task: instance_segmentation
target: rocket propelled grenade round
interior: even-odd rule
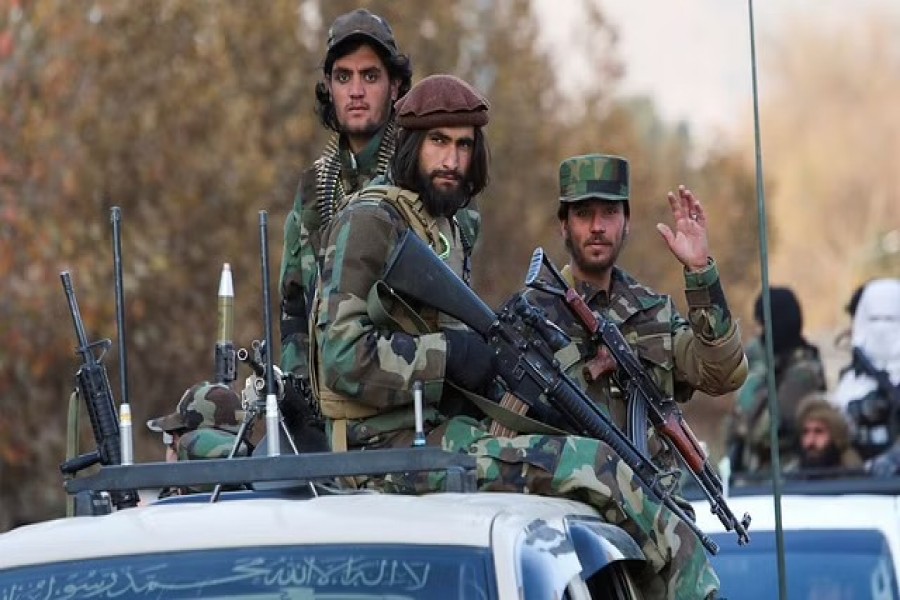
[[[218,293],[218,342],[231,342],[233,338],[234,306],[234,289],[231,268],[229,263],[224,263],[221,274]]]
[[[215,347],[215,382],[229,384],[236,379],[236,363],[235,350],[233,342],[234,316],[234,289],[231,268],[229,263],[224,263],[220,278],[218,297],[218,320],[217,339]]]

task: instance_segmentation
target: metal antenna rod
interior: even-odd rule
[[[267,217],[267,211],[261,210],[259,214],[259,219],[262,269],[262,291],[263,295],[266,349],[266,386],[267,390],[266,403],[267,452],[269,456],[276,456],[280,454],[280,422],[273,360],[273,326],[271,310],[268,250]]]
[[[115,205],[111,210],[111,218],[113,237],[115,294],[119,355],[121,395],[121,403],[129,403],[128,381],[127,374],[126,329],[124,310],[124,300],[123,277],[121,250],[121,208]]]
[[[115,205],[111,210],[111,218],[113,238],[115,297],[118,338],[121,395],[121,402],[119,407],[121,464],[133,464],[133,437],[131,408],[129,398],[127,367],[127,354],[123,274],[121,252],[121,208]]]
[[[767,220],[766,212],[759,111],[758,87],[753,0],[748,0],[750,35],[751,61],[755,144],[756,179],[760,256],[766,359],[767,363],[768,407],[770,415],[778,415],[777,389],[774,370],[774,356],[768,270]],[[779,589],[779,599],[787,600],[787,589],[781,505],[781,471],[777,423],[777,419],[771,418],[770,423],[771,466],[776,534],[776,546]]]

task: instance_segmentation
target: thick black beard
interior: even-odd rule
[[[438,189],[434,186],[431,178],[420,174],[419,189],[419,197],[429,214],[436,218],[442,216],[450,219],[458,210],[464,206],[469,199],[464,180],[454,190],[446,192]]]
[[[821,468],[832,468],[840,466],[841,452],[832,441],[824,450],[821,454],[811,455],[806,452],[801,452],[800,467],[810,469]]]

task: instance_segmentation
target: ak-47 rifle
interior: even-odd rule
[[[736,531],[740,545],[749,542],[748,529],[750,521],[749,513],[738,521],[723,497],[723,485],[676,403],[662,392],[650,376],[615,324],[604,316],[591,310],[581,296],[573,289],[544,253],[541,247],[534,251],[526,282],[526,286],[560,297],[588,334],[592,342],[607,349],[618,367],[612,375],[629,400],[629,419],[644,418],[644,428],[635,423],[629,428],[633,431],[644,431],[642,440],[646,440],[646,419],[686,467],[709,501],[712,513],[716,515],[728,531]],[[556,281],[558,287],[537,278],[542,267],[546,267]]]
[[[535,323],[546,320],[541,313],[524,300],[508,304],[498,315],[491,309],[415,234],[408,232],[398,244],[382,276],[383,281],[399,296],[432,307],[461,321],[483,336],[494,350],[498,375],[507,389],[529,405],[529,414],[543,421],[542,413],[550,412],[561,415],[569,429],[604,442],[629,466],[648,495],[663,504],[685,523],[712,554],[718,553],[718,545],[698,528],[662,486],[660,470],[597,408],[585,393],[562,369],[554,358],[552,345],[545,342],[542,335],[532,335]],[[738,540],[745,541],[746,531]]]
[[[69,272],[64,270],[60,275],[75,328],[78,345],[76,351],[81,357],[83,363],[76,373],[77,394],[85,401],[97,448],[92,452],[79,456],[60,465],[61,471],[67,475],[72,475],[99,462],[103,465],[119,465],[122,461],[119,423],[106,369],[101,360],[103,355],[112,343],[108,338],[89,344],[78,306]],[[112,503],[119,509],[137,506],[139,499],[136,489],[127,491],[113,491],[111,495]],[[102,350],[99,358],[94,354],[97,347]]]

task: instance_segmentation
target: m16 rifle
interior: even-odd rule
[[[75,295],[69,271],[62,271],[61,278],[75,328],[78,345],[76,351],[81,356],[82,364],[76,374],[77,394],[85,401],[96,444],[96,450],[67,461],[60,465],[60,469],[64,475],[70,476],[99,462],[102,465],[118,465],[122,463],[120,432],[116,409],[111,390],[106,369],[102,362],[102,357],[112,344],[108,338],[89,344]],[[135,507],[140,499],[136,490],[112,491],[111,500],[116,509]],[[97,348],[101,349],[99,358],[95,353]]]
[[[592,342],[607,349],[617,366],[612,376],[629,399],[629,431],[635,444],[646,441],[646,423],[649,422],[675,455],[686,467],[710,503],[711,510],[727,530],[736,532],[739,544],[749,543],[748,529],[751,517],[746,513],[739,521],[725,502],[722,482],[716,473],[677,404],[660,390],[627,342],[618,327],[606,317],[591,310],[580,295],[570,287],[562,275],[539,247],[533,254],[526,282],[527,286],[561,298],[589,335]],[[554,276],[557,286],[537,278],[543,266]]]
[[[697,536],[711,554],[718,553],[718,545],[698,528],[662,486],[660,469],[636,448],[633,444],[565,373],[553,356],[553,349],[550,344],[539,341],[542,336],[531,336],[529,322],[544,320],[541,314],[526,302],[512,302],[498,314],[489,307],[445,265],[427,245],[413,233],[407,232],[395,248],[382,277],[383,281],[401,298],[432,307],[461,321],[483,336],[494,350],[498,375],[507,389],[529,405],[532,415],[540,420],[548,411],[565,419],[569,429],[604,442],[630,467],[646,493],[678,516]],[[738,542],[747,541],[745,533]]]

